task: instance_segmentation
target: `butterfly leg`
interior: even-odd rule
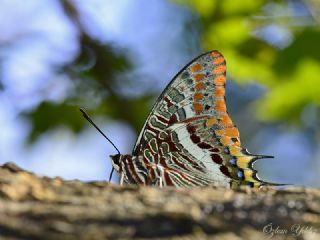
[[[160,188],[163,188],[163,178],[161,177],[160,176],[159,183]]]
[[[124,180],[124,173],[121,173],[120,180],[120,186],[123,186]]]
[[[163,188],[164,185],[163,180],[163,176],[162,178],[164,170],[162,166],[157,165],[156,167],[156,171],[158,176],[157,177],[157,181],[160,188]]]
[[[158,187],[163,188],[164,184],[163,183],[163,178],[159,176],[160,177],[156,177],[156,178],[152,180],[151,185],[154,186],[160,186]]]

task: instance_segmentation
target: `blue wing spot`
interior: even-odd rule
[[[234,157],[229,160],[230,164],[235,165],[236,165],[236,160],[238,160]]]
[[[240,179],[244,179],[244,174],[243,170],[239,170],[237,174],[237,175]]]

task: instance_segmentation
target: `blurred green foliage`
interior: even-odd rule
[[[24,116],[31,120],[32,124],[32,130],[29,136],[29,142],[33,142],[35,140],[42,134],[56,127],[61,126],[67,126],[71,130],[77,132],[82,128],[83,122],[79,115],[74,112],[74,107],[69,105],[65,102],[60,104],[45,101],[40,104],[36,109],[36,110],[29,113],[24,113]]]
[[[320,106],[320,86],[319,82],[320,68],[320,53],[319,49],[320,37],[319,23],[312,13],[312,9],[320,9],[320,1],[258,1],[246,0],[240,2],[236,0],[213,1],[209,0],[193,0],[185,1],[175,0],[175,2],[188,7],[199,15],[203,29],[202,38],[203,47],[207,50],[218,49],[225,55],[228,65],[228,77],[241,84],[256,81],[268,87],[267,93],[256,105],[258,116],[262,119],[270,121],[281,121],[299,123],[301,114],[304,108],[310,105]],[[285,46],[270,43],[267,39],[262,38],[256,35],[269,26],[276,27],[286,32],[289,36]],[[269,32],[265,38],[276,38],[278,33]],[[299,12],[299,6],[309,11],[310,15]]]
[[[194,14],[198,17],[197,21],[187,23],[194,29],[201,29],[200,36],[191,36],[196,32],[189,33],[192,38],[201,38],[202,47],[206,51],[217,49],[224,54],[228,64],[228,77],[240,84],[247,84],[255,81],[267,87],[267,94],[255,104],[259,118],[269,121],[282,121],[299,123],[301,114],[306,107],[310,105],[320,106],[320,86],[318,78],[320,74],[320,53],[319,49],[320,37],[319,22],[311,15],[296,15],[292,2],[308,8],[319,8],[320,3],[316,1],[287,1],[273,0],[269,1],[237,0],[172,0],[171,2],[189,10],[189,14]],[[121,78],[121,73],[130,72],[133,68],[126,55],[126,51],[120,51],[106,44],[102,44],[88,35],[81,24],[80,15],[70,1],[61,1],[67,17],[75,23],[80,33],[81,52],[77,58],[59,71],[67,74],[73,81],[75,87],[66,99],[61,103],[54,103],[44,102],[30,112],[24,114],[33,122],[33,129],[29,140],[34,140],[43,132],[62,124],[75,131],[79,131],[85,124],[78,110],[78,106],[90,108],[97,115],[106,115],[115,119],[127,122],[133,127],[135,131],[139,132],[148,113],[152,102],[157,94],[150,92],[137,97],[130,97],[120,93],[116,88],[121,88],[121,84],[128,84],[129,79]],[[260,32],[271,26],[281,29],[288,35],[284,45],[274,43],[270,41],[279,33],[268,32],[269,36],[261,37]]]

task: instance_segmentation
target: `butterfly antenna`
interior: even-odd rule
[[[115,145],[102,131],[92,120],[83,108],[80,108],[80,110],[86,120],[98,130],[111,144],[116,150],[119,153],[117,154],[121,154],[119,150]]]
[[[110,173],[108,182],[110,183],[111,181],[114,170],[114,167],[112,167],[112,169]]]

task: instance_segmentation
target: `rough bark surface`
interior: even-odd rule
[[[141,187],[123,187],[103,182],[96,182],[86,183],[78,181],[66,181],[60,178],[40,177],[25,171],[10,163],[0,166],[0,239],[128,239],[135,238],[140,239],[149,238],[168,239],[266,239],[272,237],[271,228],[274,234],[272,239],[320,239],[320,190],[304,188],[289,187],[282,190],[268,189],[257,190],[243,189],[236,191],[216,187],[185,189]]]

